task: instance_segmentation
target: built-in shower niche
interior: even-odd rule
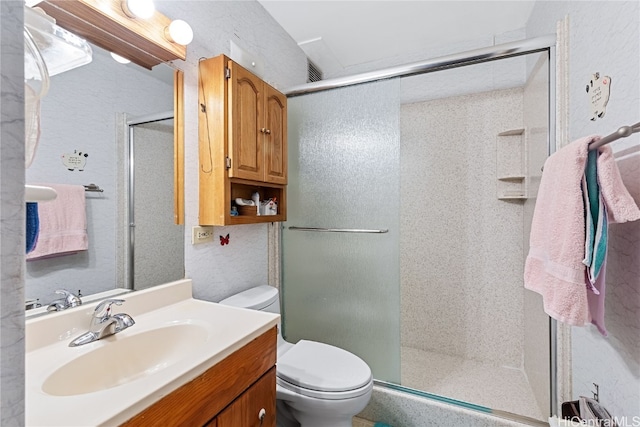
[[[526,136],[525,129],[514,129],[499,133],[496,138],[496,165],[497,187],[497,195],[498,199],[503,200],[515,199],[523,200],[527,198],[526,162]]]

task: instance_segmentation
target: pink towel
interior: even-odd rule
[[[43,184],[54,189],[58,193],[55,200],[38,203],[38,209],[40,224],[40,231],[35,249],[27,255],[27,260],[32,260],[75,253],[79,251],[88,249],[88,243],[86,213],[86,203],[84,185]]]
[[[533,217],[530,239],[530,249],[525,265],[524,283],[525,287],[542,295],[545,312],[554,318],[571,325],[582,326],[589,324],[591,320],[586,288],[584,259],[585,229],[584,206],[581,185],[585,169],[589,143],[600,138],[594,135],[575,141],[549,157],[545,163]],[[624,186],[610,148],[606,146],[599,149],[601,154],[598,160],[598,175],[601,193],[611,222],[621,222],[632,221],[640,218],[640,211]]]

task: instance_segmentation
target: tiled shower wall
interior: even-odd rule
[[[496,190],[496,134],[508,130],[522,128],[523,89],[515,88],[405,105],[401,109],[401,278],[401,342],[403,347],[409,347],[519,368],[523,359],[523,289],[522,285],[523,229],[523,206],[521,201],[498,200]]]

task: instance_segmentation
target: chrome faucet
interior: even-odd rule
[[[120,305],[126,300],[120,299],[107,299],[98,304],[95,309],[90,324],[89,330],[72,341],[69,345],[71,347],[87,344],[117,333],[135,324],[135,322],[129,314],[121,313],[111,315],[111,309],[112,305]]]
[[[60,311],[69,308],[78,306],[82,304],[82,301],[80,297],[80,292],[77,296],[70,292],[63,289],[59,289],[54,292],[57,294],[63,295],[63,298],[58,299],[50,303],[47,307],[47,311]]]

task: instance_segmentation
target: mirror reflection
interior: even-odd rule
[[[182,226],[173,225],[173,128],[172,115],[174,102],[173,69],[163,64],[156,66],[151,72],[135,65],[118,63],[104,50],[93,45],[93,61],[89,64],[51,77],[49,92],[41,101],[40,124],[40,137],[33,162],[26,172],[26,183],[31,184],[66,184],[81,186],[96,185],[101,191],[85,191],[87,241],[87,249],[64,253],[64,241],[58,252],[27,260],[25,275],[25,300],[36,300],[44,306],[59,298],[54,290],[63,289],[86,296],[119,288],[145,288],[184,276],[183,257],[184,248]],[[145,271],[154,271],[154,266],[171,264],[170,278],[144,277]],[[69,203],[63,207],[71,212],[82,211],[80,204]],[[132,181],[140,183],[130,195],[129,172],[133,173]],[[128,231],[135,222],[142,230],[136,234]],[[145,264],[139,270],[141,276],[135,279],[136,263]],[[142,117],[155,117],[154,121],[135,120]],[[137,236],[142,247],[138,248],[132,241]],[[150,246],[163,251],[144,249]],[[139,162],[131,161],[134,154]],[[130,211],[129,203],[136,208]]]
[[[130,164],[134,165],[134,172],[129,181],[129,247],[130,251],[129,262],[130,271],[128,275],[130,288],[138,290],[184,278],[183,226],[174,225],[174,197],[173,193],[174,175],[165,171],[172,171],[174,163],[173,140],[174,127],[173,112],[169,112],[155,117],[137,119],[129,123]]]

